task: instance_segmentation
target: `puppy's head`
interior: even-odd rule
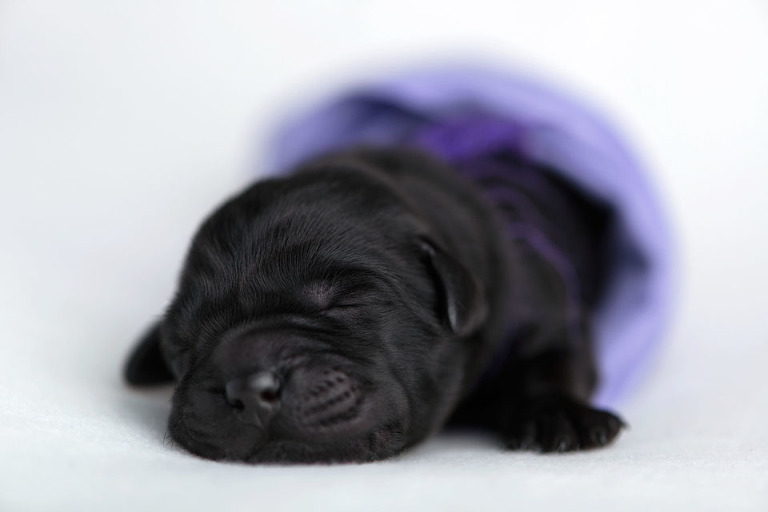
[[[485,319],[485,299],[472,274],[445,250],[392,183],[362,169],[326,165],[288,178],[261,182],[223,205],[203,225],[193,240],[174,300],[162,320],[137,347],[127,368],[128,381],[137,384],[158,381],[171,374],[178,381],[168,429],[181,446],[206,458],[266,462],[330,462],[375,460],[393,455],[439,428],[464,391],[472,350],[469,339]]]

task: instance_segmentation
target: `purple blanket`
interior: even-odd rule
[[[613,129],[600,115],[559,91],[525,76],[470,68],[448,68],[405,74],[349,89],[288,121],[278,130],[270,149],[269,171],[282,173],[305,159],[327,151],[364,143],[377,145],[414,144],[453,164],[504,149],[553,169],[587,195],[611,207],[614,219],[610,236],[610,280],[596,315],[595,334],[601,381],[594,403],[601,406],[611,406],[634,385],[655,349],[670,308],[671,276],[671,246],[667,224],[641,166]]]

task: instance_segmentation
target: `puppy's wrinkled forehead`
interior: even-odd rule
[[[186,277],[218,280],[239,287],[268,289],[278,285],[294,284],[308,287],[305,294],[320,303],[332,296],[336,288],[324,280],[339,274],[339,269],[362,268],[373,274],[392,263],[392,258],[397,259],[411,233],[418,231],[404,205],[385,188],[372,185],[351,171],[340,172],[320,181],[311,173],[300,178],[304,183],[295,184],[288,190],[282,190],[283,183],[262,183],[221,207],[199,231],[189,253],[188,267],[194,267],[194,271],[186,273]]]

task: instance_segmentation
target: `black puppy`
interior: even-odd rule
[[[162,320],[144,338],[127,364],[126,379],[137,386],[177,379],[169,425],[170,434],[182,447],[205,458],[266,462],[324,462],[369,461],[393,456],[441,428],[448,420],[488,427],[510,448],[565,451],[603,446],[615,438],[624,424],[616,415],[590,407],[589,400],[597,379],[590,337],[590,310],[600,295],[603,215],[546,172],[504,156],[517,170],[495,185],[509,188],[538,213],[536,229],[568,257],[579,284],[578,297],[554,264],[508,230],[522,210],[513,202],[492,204],[478,184],[465,179],[453,169],[416,151],[397,149],[359,149],[314,159],[286,178],[262,180],[224,204],[207,219],[193,239],[175,297]],[[533,174],[545,181],[546,194],[514,177]]]

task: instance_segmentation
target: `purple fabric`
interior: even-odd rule
[[[285,172],[305,159],[327,151],[364,143],[377,145],[416,144],[450,162],[457,162],[506,147],[529,160],[555,169],[587,195],[611,206],[615,216],[611,238],[611,279],[596,315],[595,336],[602,381],[594,401],[597,405],[611,406],[636,384],[656,348],[671,305],[671,246],[668,226],[641,166],[610,126],[598,114],[558,90],[520,74],[504,74],[484,69],[451,67],[408,73],[352,88],[291,119],[278,130],[269,151],[268,170],[273,173]],[[534,241],[537,235],[529,233],[532,244],[546,245],[546,241]]]

